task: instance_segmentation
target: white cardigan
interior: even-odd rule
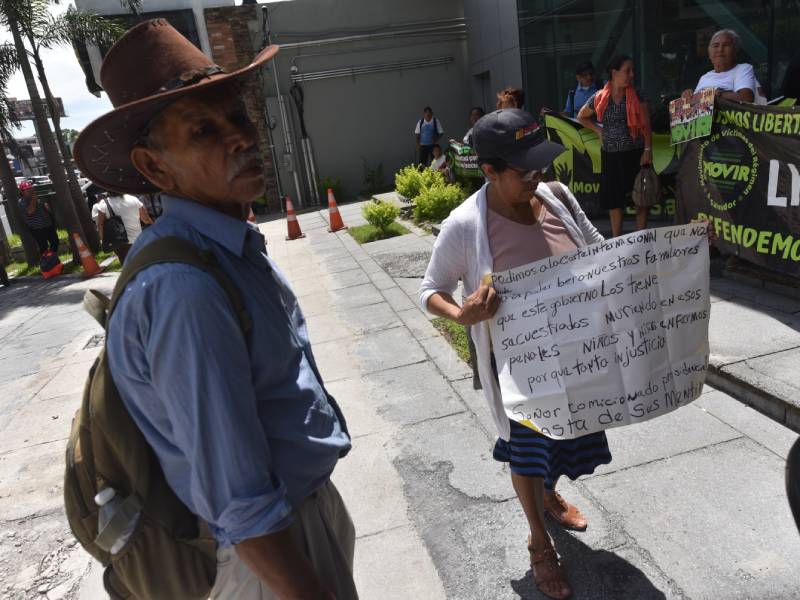
[[[433,248],[433,253],[420,289],[419,300],[423,310],[428,311],[427,302],[434,293],[440,292],[452,295],[456,289],[459,279],[463,280],[464,297],[470,295],[476,291],[485,275],[493,272],[493,261],[489,244],[487,224],[487,183],[455,209],[443,223]],[[504,410],[500,389],[491,368],[491,349],[488,319],[471,327],[471,334],[476,348],[478,372],[480,380],[500,437],[509,441],[510,431],[509,418]],[[575,198],[566,186],[561,185],[571,206],[572,212],[553,194],[546,183],[540,183],[535,193],[549,210],[561,219],[576,245],[582,247],[604,239],[586,216]]]

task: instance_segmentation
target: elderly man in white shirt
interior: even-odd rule
[[[731,100],[736,100],[746,102],[755,102],[760,86],[755,76],[752,65],[745,63],[737,63],[737,57],[740,47],[740,38],[735,31],[728,29],[715,32],[709,43],[708,50],[709,58],[712,63],[713,69],[702,76],[694,90],[690,89],[685,90],[682,95],[687,97],[703,89],[712,88],[717,88],[721,97]]]

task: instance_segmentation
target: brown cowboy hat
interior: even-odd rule
[[[113,45],[104,58],[100,72],[101,83],[115,109],[90,123],[75,141],[74,155],[80,170],[91,180],[103,188],[122,193],[143,194],[159,191],[137,171],[130,160],[130,151],[154,116],[173,102],[188,94],[246,76],[272,58],[278,51],[278,46],[272,44],[261,50],[248,66],[228,73],[212,61],[164,19],[154,19],[140,23],[129,30]]]

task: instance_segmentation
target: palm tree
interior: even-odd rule
[[[39,258],[39,251],[38,246],[24,223],[19,203],[19,196],[13,170],[6,156],[5,148],[11,150],[15,155],[19,155],[16,145],[10,130],[19,126],[18,122],[5,101],[7,82],[16,69],[16,49],[11,44],[2,44],[0,48],[0,154],[0,182],[3,188],[5,199],[5,210],[12,230],[20,235],[27,263],[32,266],[38,264]]]
[[[17,56],[30,97],[40,144],[50,171],[50,176],[56,192],[56,200],[53,204],[59,221],[68,230],[73,249],[73,259],[79,261],[79,255],[71,235],[76,233],[85,241],[87,238],[77,214],[74,202],[72,202],[69,186],[56,142],[49,125],[42,101],[36,84],[23,38],[22,24],[30,19],[32,1],[28,0],[0,0],[0,22],[11,32]]]
[[[75,42],[88,42],[100,46],[109,46],[126,30],[116,22],[90,12],[80,11],[71,7],[64,13],[54,16],[50,11],[50,0],[31,0],[28,13],[29,19],[20,23],[28,44],[46,100],[69,183],[73,200],[90,246],[95,252],[99,250],[99,242],[86,201],[75,174],[75,167],[60,125],[60,114],[53,94],[50,88],[41,54],[42,50],[54,48],[61,45],[71,45]]]

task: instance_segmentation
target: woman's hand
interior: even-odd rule
[[[464,299],[463,305],[457,318],[457,322],[462,325],[472,325],[488,319],[492,317],[498,309],[500,302],[500,298],[492,286],[486,283],[482,283],[478,289],[472,294]]]
[[[644,149],[641,156],[640,161],[640,167],[644,167],[652,164],[652,153],[651,149]]]

